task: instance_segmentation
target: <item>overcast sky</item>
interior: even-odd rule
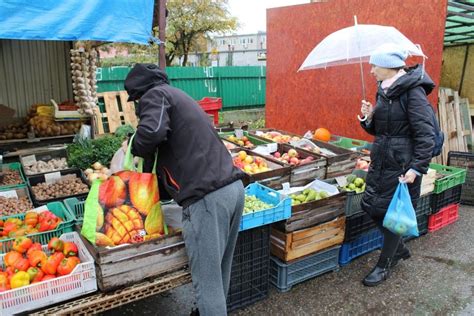
[[[266,31],[266,9],[276,7],[289,6],[297,4],[309,3],[309,0],[229,0],[230,13],[237,18],[241,26],[236,33],[241,34],[255,33],[259,31]]]

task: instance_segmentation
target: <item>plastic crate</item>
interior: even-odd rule
[[[28,177],[28,182],[31,192],[32,199],[35,206],[39,206],[44,205],[51,202],[64,200],[64,199],[73,197],[80,198],[87,197],[88,193],[82,193],[69,196],[62,196],[50,199],[44,200],[38,200],[33,192],[32,187],[38,184],[46,181],[45,178],[46,174],[41,174],[37,175]],[[81,170],[77,169],[69,169],[65,170],[50,172],[52,173],[58,172],[61,176],[75,174],[79,178],[80,178],[83,183],[89,185],[88,181],[84,177]]]
[[[88,252],[78,233],[72,232],[60,236],[61,240],[73,242],[78,246],[78,255],[81,261],[69,275],[56,278],[0,293],[0,315],[10,315],[37,309],[43,307],[64,301],[93,292],[97,291],[97,285],[94,261],[92,257]],[[3,269],[3,257],[6,255],[0,255],[0,265]],[[46,253],[50,253],[45,243],[42,248]]]
[[[83,223],[84,215],[84,210],[85,212],[84,205],[85,200],[86,196],[81,198],[68,198],[63,201],[63,202],[68,210],[75,218],[75,225],[77,224],[81,224]]]
[[[464,184],[466,177],[466,169],[448,166],[440,165],[441,164],[430,163],[429,168],[436,170],[437,174],[443,175],[443,177],[435,180],[435,184],[434,193],[440,193],[448,189],[460,184]]]
[[[347,197],[345,207],[345,213],[348,217],[358,213],[362,212],[361,203],[364,193],[347,192],[346,197]]]
[[[33,156],[35,161],[42,161],[47,162],[53,159],[57,159],[66,158],[67,160],[67,149],[53,149],[50,150],[39,152],[35,154],[24,155],[20,155],[20,160],[26,177],[38,175],[46,173],[59,171],[62,170],[67,170],[72,168],[68,167],[61,169],[44,172],[32,173],[28,173],[27,164],[29,157]]]
[[[266,203],[273,205],[273,207],[265,210],[256,211],[248,214],[242,215],[240,226],[240,231],[246,230],[260,226],[269,224],[287,219],[291,217],[291,198],[281,194],[274,190],[257,183],[252,183],[247,186],[245,191],[247,195],[254,195],[259,199]]]
[[[58,237],[65,233],[72,232],[74,223],[74,217],[65,207],[62,202],[51,202],[46,205],[48,209],[57,216],[62,219],[62,221],[55,230],[30,234],[26,235],[34,241],[43,244],[47,244],[49,240],[53,237]],[[5,253],[11,250],[13,244],[14,238],[8,238],[0,241],[1,245],[1,250],[0,254]],[[0,218],[1,220],[5,221],[9,218],[18,218],[24,220],[26,214],[18,214]]]
[[[366,232],[370,231],[372,229],[377,227],[375,222],[372,219],[369,214],[365,212],[361,212],[348,217],[346,217],[345,236],[344,241],[347,242],[352,241],[356,239],[361,235]]]
[[[219,124],[219,118],[218,111],[223,108],[222,107],[222,98],[206,97],[197,102],[205,112],[213,116],[213,121],[215,125]]]
[[[15,191],[18,198],[24,197],[28,197],[27,198],[33,207],[33,203],[29,192],[28,187],[24,186],[22,187],[13,188],[7,189],[0,189],[0,196],[2,196],[2,194],[6,194],[7,198],[10,191]],[[0,208],[0,217],[3,216],[16,215],[21,213],[11,214],[5,214],[4,211],[9,211],[4,209]],[[26,211],[25,209],[22,209],[21,212],[22,213]]]
[[[339,264],[342,266],[347,264],[355,258],[372,251],[382,247],[383,243],[383,236],[379,229],[374,229],[362,235],[355,240],[348,243],[344,243],[340,249]]]
[[[431,203],[430,201],[431,209],[431,214],[437,213],[444,207],[451,204],[460,203],[461,199],[462,189],[462,185],[458,185],[439,193],[431,195]]]
[[[459,208],[459,204],[453,204],[443,208],[437,213],[429,216],[428,221],[428,231],[433,232],[438,230],[444,227],[457,221],[459,215],[458,212]]]
[[[23,173],[23,171],[20,163],[16,162],[12,163],[10,163],[2,164],[1,167],[2,171],[13,170],[15,170],[19,172],[21,180],[21,183],[10,185],[1,185],[0,183],[0,188],[1,190],[10,189],[18,187],[26,186],[26,179]]]
[[[269,286],[269,275],[270,253],[269,247],[270,239],[270,225],[264,226],[240,232],[237,241],[233,257],[230,286],[227,298],[227,305],[228,311],[230,311],[250,305],[267,297]]]
[[[335,246],[335,247],[315,253],[297,260],[290,263],[285,263],[275,257],[271,256],[270,261],[270,282],[281,292],[286,292],[290,290],[292,286],[330,271],[335,271],[339,270],[339,254],[341,246]]]
[[[474,205],[474,153],[464,152],[451,152],[451,150],[448,154],[448,166],[454,166],[463,168],[467,168],[466,179],[463,188],[461,198],[461,204]]]
[[[367,144],[369,144],[370,143],[366,141],[349,138],[336,135],[331,135],[331,139],[329,143],[342,148],[349,149],[354,151],[358,151],[362,149],[365,149]]]

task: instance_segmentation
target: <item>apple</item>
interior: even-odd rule
[[[288,152],[288,156],[291,157],[298,157],[298,154],[296,150],[294,149],[290,149]]]
[[[299,159],[295,157],[291,157],[290,160],[290,164],[298,165],[299,163]]]
[[[252,156],[248,155],[247,156],[245,159],[245,163],[251,164],[254,160]]]
[[[238,156],[242,162],[243,161],[244,161],[247,156],[247,153],[244,151],[239,151]]]
[[[277,151],[277,152],[274,153],[274,157],[279,158],[281,157],[281,153]]]

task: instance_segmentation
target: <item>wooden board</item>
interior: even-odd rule
[[[461,99],[460,100],[460,106],[461,118],[464,130],[464,135],[468,149],[472,150],[473,146],[473,129],[472,122],[470,114],[470,107],[469,100],[465,98]]]
[[[329,222],[305,229],[288,233],[281,231],[274,227],[272,227],[270,240],[271,244],[271,253],[282,260],[288,262],[330,247],[342,243],[344,239],[345,223],[345,216],[342,216]]]
[[[105,112],[102,114],[97,106],[94,110],[94,115],[96,122],[96,131],[98,135],[106,133],[114,133],[118,127],[125,124],[129,124],[135,128],[138,126],[138,119],[135,113],[135,106],[133,102],[127,102],[128,96],[127,91],[111,91],[109,92],[98,93],[99,100],[103,100],[105,108]],[[105,124],[107,120],[108,130],[104,128]]]

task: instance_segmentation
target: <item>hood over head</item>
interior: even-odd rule
[[[169,84],[168,78],[165,72],[162,70],[155,64],[137,63],[132,69],[127,76],[125,80],[124,86],[129,96],[128,101],[134,101],[142,97],[148,90],[152,88],[156,85],[165,84]]]
[[[424,89],[427,96],[434,90],[435,84],[426,72],[426,71],[423,72],[421,65],[417,65],[406,69],[405,68],[406,74],[397,79],[389,89],[388,89],[386,94],[388,98],[397,97],[406,91],[415,87],[420,86]]]

